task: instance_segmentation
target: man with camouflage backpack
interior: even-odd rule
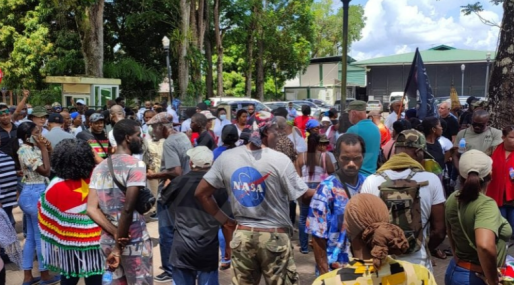
[[[432,264],[430,258],[429,249],[434,249],[445,239],[445,228],[444,205],[445,200],[444,191],[440,180],[435,174],[425,171],[422,164],[425,157],[430,157],[426,150],[426,139],[422,134],[414,130],[405,130],[398,137],[395,143],[395,154],[375,174],[368,177],[362,186],[361,193],[371,193],[383,199],[390,211],[390,222],[402,228],[410,244],[409,248],[405,254],[398,257],[398,259],[425,266],[432,271]]]

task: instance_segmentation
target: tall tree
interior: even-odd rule
[[[220,24],[220,4],[221,0],[214,0],[214,22],[215,34],[214,32],[216,42],[217,60],[216,64],[217,78],[217,93],[216,91],[217,96],[223,96],[223,55],[222,34]]]
[[[312,12],[314,17],[313,22],[314,37],[312,45],[312,58],[340,55],[342,48],[342,20],[343,16],[342,9],[338,9],[336,13],[334,13],[333,4],[333,0],[323,0],[312,3]],[[350,43],[357,41],[361,39],[361,32],[365,25],[364,8],[360,5],[351,5],[349,11],[349,29],[348,38]]]
[[[174,38],[178,41],[177,42],[178,72],[177,82],[178,88],[178,96],[182,99],[186,98],[189,81],[189,66],[187,57],[189,44],[190,24],[190,7],[187,0],[180,0],[180,25],[178,33]]]

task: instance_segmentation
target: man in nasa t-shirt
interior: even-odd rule
[[[203,205],[204,209],[215,217],[223,226],[225,237],[230,237],[231,230],[236,227],[230,246],[232,250],[232,263],[238,284],[257,284],[262,275],[268,284],[297,284],[299,280],[293,258],[293,252],[290,237],[292,226],[289,216],[289,202],[301,197],[308,200],[313,194],[298,175],[292,162],[287,156],[268,147],[274,147],[276,139],[276,122],[268,112],[261,111],[255,117],[258,127],[253,130],[250,140],[250,144],[225,151],[215,162],[211,169],[204,177],[197,189],[195,195]],[[211,196],[217,188],[226,188],[229,192],[231,204],[235,220],[229,219],[212,201]],[[286,274],[286,270],[295,274]],[[248,264],[256,265],[248,268]]]

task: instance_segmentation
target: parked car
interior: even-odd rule
[[[380,100],[369,100],[367,103],[366,111],[377,111],[382,112],[383,110],[383,106]]]
[[[226,102],[245,101],[251,101],[261,103],[260,101],[252,98],[246,97],[212,97],[208,99],[211,101],[211,105],[212,107],[216,107],[218,106],[220,102]]]
[[[293,100],[292,102],[301,106],[303,105],[307,105],[311,107],[311,116],[318,118],[320,113],[324,111],[324,110],[312,102],[303,100]],[[301,113],[301,108],[300,111]]]
[[[336,100],[334,104],[334,108],[340,112],[341,112],[341,102],[340,100]],[[348,106],[349,102],[350,104],[351,102],[357,100],[354,98],[347,98],[346,101],[345,106]]]
[[[262,110],[266,111],[271,112],[271,109],[259,101],[254,99],[250,99],[252,100],[236,100],[222,101],[218,102],[216,108],[224,108],[227,112],[227,119],[233,122],[234,122],[236,115],[238,110],[242,109],[246,109],[247,111],[248,106],[252,104],[255,105],[255,111],[262,111]]]
[[[274,102],[268,102],[262,103],[266,106],[272,110],[274,110],[280,107],[288,108],[288,103],[290,102],[284,101],[276,101]],[[297,110],[299,112],[301,112],[301,105],[296,103],[293,103],[293,108]]]

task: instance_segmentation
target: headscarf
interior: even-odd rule
[[[270,127],[274,124],[276,124],[276,120],[270,112],[264,111],[258,111],[255,115],[255,119],[253,124],[251,127],[251,133],[250,137],[249,142],[253,144],[257,147],[261,147],[262,145],[262,134],[266,129]]]
[[[359,239],[363,240],[368,248],[371,250],[371,254],[373,258],[373,265],[378,269],[389,254],[401,254],[407,250],[409,246],[408,242],[401,228],[389,223],[389,212],[384,202],[377,196],[370,194],[358,194],[351,198],[346,207],[345,213],[344,224],[348,236],[350,240]]]
[[[70,115],[70,116],[72,119],[76,119],[79,115],[79,113],[77,112],[72,112]]]

